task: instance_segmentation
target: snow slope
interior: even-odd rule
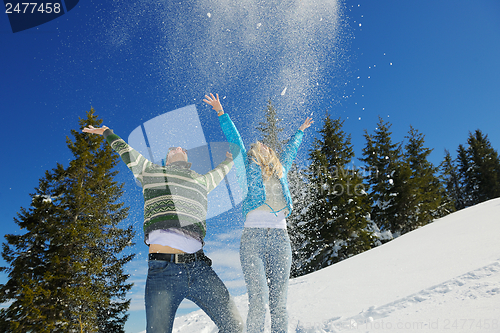
[[[381,246],[319,271],[290,281],[288,304],[290,319],[289,332],[429,332],[500,332],[500,243],[498,239],[500,234],[500,199],[495,199],[449,215]],[[195,332],[217,332],[216,327],[203,312],[200,310],[175,319],[174,332],[182,333]],[[234,298],[245,320],[247,310],[247,294]]]

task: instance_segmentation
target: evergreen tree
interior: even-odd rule
[[[452,210],[449,204],[445,199],[445,194],[444,189],[437,174],[438,168],[434,166],[428,161],[428,157],[432,150],[424,147],[424,135],[411,126],[407,138],[409,142],[405,145],[404,162],[401,166],[395,181],[398,195],[396,202],[398,222],[393,226],[393,230],[402,234],[423,226],[431,222],[435,219],[443,216],[447,214]]]
[[[460,191],[462,194],[462,204],[456,209],[462,209],[474,205],[474,197],[476,182],[472,168],[471,161],[467,150],[461,143],[457,150],[457,158],[456,160],[459,177],[459,181]]]
[[[452,212],[463,208],[464,200],[462,190],[460,184],[460,178],[456,164],[451,155],[449,151],[445,149],[445,157],[439,168],[440,168],[441,172],[440,178],[444,186],[445,196],[444,200],[446,205],[450,210]]]
[[[367,185],[371,199],[373,203],[370,216],[372,220],[382,231],[391,232],[395,230],[395,225],[399,223],[394,220],[404,207],[397,207],[396,203],[398,195],[402,196],[402,188],[396,188],[402,186],[409,176],[408,169],[402,169],[404,165],[402,158],[401,145],[393,143],[391,137],[392,133],[390,129],[392,125],[380,117],[374,134],[370,134],[365,130],[366,147],[363,150],[363,156],[360,160],[365,163],[365,175],[367,179]],[[397,176],[399,182],[394,182]]]
[[[291,169],[288,174],[288,182],[293,204],[293,209],[291,213],[287,218],[287,229],[289,234],[292,250],[292,257],[291,276],[294,277],[301,275],[300,270],[301,262],[305,261],[304,254],[300,249],[300,246],[307,240],[307,235],[303,233],[303,229],[302,226],[307,222],[307,212],[312,203],[311,198],[311,194],[313,192],[304,170],[299,169],[296,164],[293,164]]]
[[[444,188],[437,174],[438,168],[428,161],[428,157],[433,150],[424,147],[424,135],[411,126],[406,138],[408,141],[403,150],[400,145],[392,143],[390,125],[379,118],[378,127],[374,135],[369,135],[365,132],[367,144],[363,151],[364,156],[362,160],[367,164],[367,168],[371,171],[368,182],[371,187],[370,193],[375,204],[372,208],[372,218],[378,226],[396,236],[406,233],[431,222],[435,219],[449,213],[453,208],[446,199]]]
[[[121,254],[131,243],[134,233],[131,226],[122,229],[119,225],[128,215],[128,208],[118,201],[121,197],[123,185],[113,180],[117,173],[113,168],[118,162],[118,157],[101,137],[88,135],[72,130],[74,140],[67,138],[67,145],[75,157],[66,168],[59,164],[51,172],[47,171],[32,195],[32,203],[28,209],[22,208],[15,221],[25,233],[20,235],[10,234],[5,236],[7,242],[3,244],[2,258],[11,266],[0,269],[10,275],[8,281],[0,287],[0,303],[11,302],[9,306],[0,311],[0,326],[3,332],[111,332],[116,333],[123,332],[130,300],[126,300],[126,293],[133,285],[125,283],[129,276],[123,272],[123,266],[135,256]],[[102,123],[91,108],[86,119],[80,119],[80,128],[90,125],[98,127]]]
[[[391,193],[392,199],[392,205],[389,210],[393,215],[388,217],[386,226],[389,229],[392,236],[396,237],[413,229],[413,223],[416,218],[415,213],[415,208],[417,204],[417,200],[414,189],[412,187],[412,171],[409,164],[404,160],[400,160],[395,163],[395,171],[391,179],[392,183]]]
[[[369,221],[370,201],[364,189],[360,172],[353,165],[352,170],[348,169],[354,155],[350,135],[346,135],[342,128],[343,122],[339,119],[333,120],[327,115],[323,128],[320,130],[321,138],[314,141],[310,156],[311,165],[308,172],[308,177],[313,191],[304,221],[300,226],[301,232],[305,236],[304,241],[298,249],[299,257],[305,258],[297,268],[295,275],[302,275],[323,268],[369,249],[375,244],[376,240],[369,228]]]
[[[465,198],[464,205],[466,207],[480,203],[500,196],[500,160],[497,152],[493,149],[489,140],[479,129],[473,133],[469,133],[468,144],[467,149],[462,145],[459,146],[457,160],[462,190]]]
[[[283,142],[279,140],[279,135],[284,129],[278,124],[283,120],[278,117],[277,111],[274,107],[270,99],[264,112],[264,122],[259,122],[259,127],[256,128],[263,136],[262,143],[271,148],[279,155],[282,149]]]
[[[484,135],[478,128],[474,133],[470,133],[468,141],[470,149],[470,156],[473,163],[473,169],[476,174],[478,188],[476,200],[476,203],[480,203],[500,196],[500,160],[497,152],[492,147],[487,135]]]

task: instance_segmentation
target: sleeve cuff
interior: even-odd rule
[[[113,133],[113,130],[112,130],[108,128],[109,129],[107,129],[103,132],[103,136],[106,140],[108,136],[115,133]]]

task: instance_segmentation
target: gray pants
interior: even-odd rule
[[[283,333],[288,331],[288,314],[286,309],[288,286],[292,256],[290,242],[287,230],[271,228],[245,228],[241,238],[240,259],[247,287],[249,302],[249,310],[246,324],[248,333],[264,332],[264,328],[266,312],[265,304],[268,299],[271,319],[271,333]]]

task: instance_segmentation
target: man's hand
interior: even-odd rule
[[[233,158],[231,153],[230,152],[226,152],[226,156],[227,158],[232,160]]]
[[[86,133],[96,134],[101,135],[103,135],[104,131],[110,128],[106,127],[108,126],[103,126],[100,128],[95,128],[91,125],[89,125],[89,126],[83,129],[82,131]]]
[[[210,96],[206,95],[205,94],[205,98],[203,101],[208,104],[211,105],[214,110],[217,111],[218,115],[219,116],[220,116],[225,113],[224,112],[221,104],[219,99],[219,95],[217,94],[216,93],[216,98],[211,92]]]
[[[312,118],[307,117],[303,124],[299,127],[300,128],[298,129],[303,131],[311,126],[314,122],[312,119]]]

